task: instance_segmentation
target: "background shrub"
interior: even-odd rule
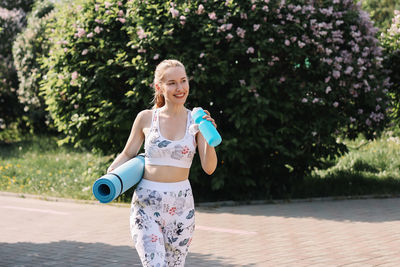
[[[400,2],[396,0],[357,0],[361,3],[361,7],[368,12],[370,13],[371,19],[375,22],[375,26],[380,28],[381,31],[384,32],[390,27],[392,19],[394,15],[394,10],[400,9]]]
[[[385,48],[386,55],[385,60],[385,67],[391,71],[389,75],[392,83],[390,94],[392,98],[393,104],[393,112],[392,114],[398,125],[400,121],[400,11],[395,11],[394,13],[395,15],[392,21],[390,28],[388,28],[386,32],[381,35],[381,40],[382,44]]]
[[[44,33],[48,13],[54,9],[54,4],[49,1],[37,1],[27,19],[27,26],[17,37],[13,45],[13,49],[14,65],[17,71],[19,82],[19,87],[17,91],[19,102],[23,105],[27,120],[28,127],[32,129],[36,133],[40,133],[49,132],[50,118],[46,109],[44,97],[39,94],[39,83],[43,77],[38,60],[43,55],[47,55],[49,50],[47,37]]]
[[[211,179],[201,172],[199,164],[194,164],[191,177],[200,198],[229,199],[280,197],[290,195],[294,183],[320,164],[322,158],[333,157],[346,151],[346,146],[335,141],[339,134],[352,138],[362,133],[371,138],[384,127],[386,122],[385,111],[389,103],[387,97],[389,82],[383,73],[381,51],[376,38],[377,29],[373,28],[368,15],[348,0],[318,1],[164,1],[92,1],[86,0],[69,8],[63,7],[48,24],[46,32],[52,41],[50,55],[43,60],[43,67],[47,72],[42,86],[50,112],[57,127],[68,136],[65,140],[88,147],[100,149],[106,153],[119,152],[125,143],[132,123],[138,111],[148,107],[152,94],[151,85],[156,64],[166,58],[177,58],[186,65],[191,87],[187,107],[201,106],[209,110],[218,123],[224,142],[218,147],[219,167]]]
[[[12,48],[12,44],[16,36],[26,25],[26,13],[30,10],[34,0],[21,1],[3,0],[0,4],[0,131],[4,130],[7,127],[16,127],[17,123],[22,115],[22,107],[19,102],[17,96],[18,80],[16,71],[13,65]]]
[[[44,55],[42,69],[45,73],[42,89],[45,95],[49,111],[58,129],[67,135],[63,142],[70,142],[78,146],[83,146],[101,150],[106,153],[113,153],[119,151],[126,141],[126,136],[138,111],[145,106],[144,101],[137,105],[138,101],[127,103],[133,99],[126,99],[125,94],[132,88],[127,83],[129,76],[134,75],[126,65],[130,64],[125,50],[130,37],[121,29],[124,24],[117,19],[121,17],[117,14],[120,7],[125,14],[126,10],[124,5],[118,5],[116,1],[107,2],[107,9],[104,2],[98,4],[93,1],[75,1],[73,5],[66,3],[58,7],[56,12],[50,16],[46,29],[46,33],[51,44],[49,56]]]

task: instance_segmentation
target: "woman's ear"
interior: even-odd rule
[[[163,94],[162,89],[160,85],[156,83],[155,86],[155,88],[158,94],[162,95]]]

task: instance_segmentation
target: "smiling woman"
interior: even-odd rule
[[[189,92],[189,84],[187,78],[185,69],[182,63],[176,60],[165,60],[157,66],[155,73],[154,83],[155,89],[154,98],[155,108],[159,108],[164,106],[168,91],[172,95],[170,101],[174,98],[177,100],[179,99],[185,103],[187,97]],[[165,87],[161,88],[161,82],[164,80]]]
[[[201,132],[193,133],[189,131],[190,126],[194,123],[189,109],[184,106],[189,93],[189,84],[184,65],[176,60],[164,60],[156,68],[154,80],[154,107],[150,110],[144,110],[139,113],[134,121],[130,135],[123,151],[108,168],[109,172],[137,155],[144,141],[145,157],[145,165],[143,178],[135,190],[132,199],[130,223],[131,227],[131,234],[143,266],[184,266],[186,256],[191,242],[195,224],[194,201],[191,187],[188,177],[193,158],[198,148],[202,168],[207,174],[211,174],[215,171],[217,163],[217,157],[214,147],[207,144]],[[215,127],[217,126],[207,110],[203,118],[212,122]]]

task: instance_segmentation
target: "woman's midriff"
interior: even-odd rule
[[[157,182],[179,182],[188,179],[190,169],[188,168],[182,168],[169,166],[151,165],[145,165],[145,169],[144,171],[143,178],[149,180]]]

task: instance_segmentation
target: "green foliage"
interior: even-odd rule
[[[197,158],[190,178],[203,196],[208,194],[215,198],[231,199],[281,197],[291,193],[293,183],[321,163],[321,159],[343,153],[347,147],[335,142],[337,133],[354,139],[360,131],[371,138],[385,126],[388,84],[382,71],[380,50],[375,37],[377,30],[373,28],[367,15],[350,1],[268,1],[163,1],[81,1],[75,5],[62,7],[49,22],[46,33],[52,41],[51,52],[43,60],[43,68],[47,71],[42,87],[49,110],[57,127],[67,135],[66,141],[101,150],[108,153],[122,151],[135,116],[139,111],[149,106],[153,91],[151,85],[156,64],[166,58],[177,58],[185,64],[190,81],[191,91],[187,104],[189,108],[200,106],[209,110],[218,123],[224,142],[218,147],[219,167],[211,179],[201,172]]]
[[[0,32],[0,132],[8,126],[17,120],[17,119],[21,114],[22,110],[17,98],[16,91],[18,84],[17,74],[13,66],[13,62],[11,54],[11,44],[15,37],[16,33],[20,31],[24,25],[24,19],[25,13],[21,10],[13,9],[15,10],[10,10],[0,7],[0,28],[3,28]]]
[[[26,13],[28,13],[34,0],[22,1],[3,0],[0,4],[0,84],[0,131],[4,130],[7,127],[14,127],[22,123],[21,117],[22,115],[22,107],[19,102],[17,97],[18,79],[16,71],[13,65],[12,48],[12,44],[16,36],[26,25]]]
[[[9,10],[16,9],[20,9],[24,11],[26,13],[30,12],[34,3],[35,0],[1,0],[0,5],[1,8],[4,8]]]
[[[361,7],[369,13],[376,26],[380,28],[381,31],[386,31],[390,27],[393,16],[394,10],[400,9],[400,2],[397,0],[360,0],[357,2],[361,2]]]
[[[117,1],[111,1],[112,5],[107,12],[103,2],[99,8],[95,7],[94,1],[77,1],[72,5],[66,3],[57,8],[58,11],[52,14],[49,20],[46,34],[52,45],[48,56],[44,55],[42,68],[45,72],[42,89],[46,97],[46,103],[55,123],[59,130],[64,132],[67,137],[62,141],[98,149],[110,153],[118,151],[123,145],[136,114],[145,106],[144,102],[139,98],[131,100],[125,96],[131,88],[126,81],[133,75],[132,68],[127,67],[130,63],[126,50],[129,38],[122,28],[124,24],[119,21],[118,11],[120,7],[126,15],[126,6],[117,6]]]
[[[389,69],[390,71],[389,75],[391,83],[393,84],[391,88],[390,93],[392,100],[393,112],[392,114],[395,121],[400,122],[400,11],[394,11],[395,17],[393,18],[393,22],[391,26],[386,32],[381,35],[381,42],[385,50],[385,60],[384,62],[385,68]]]
[[[54,4],[49,1],[39,1],[34,6],[32,11],[27,19],[27,26],[17,37],[14,43],[13,48],[14,65],[17,71],[19,80],[18,97],[20,103],[23,104],[28,126],[35,132],[49,132],[49,127],[50,119],[48,114],[45,110],[46,106],[43,96],[39,95],[39,82],[43,79],[38,60],[42,55],[46,55],[49,51],[47,39],[44,33],[47,19],[47,14],[53,10]]]
[[[292,197],[310,197],[333,196],[350,196],[372,194],[398,194],[400,187],[400,142],[399,127],[395,127],[390,130],[385,131],[380,138],[372,141],[365,140],[362,136],[353,141],[347,140],[344,141],[349,148],[349,153],[330,162],[326,165],[331,165],[324,168],[316,169],[311,175],[307,176],[302,184],[296,188],[295,192]]]

